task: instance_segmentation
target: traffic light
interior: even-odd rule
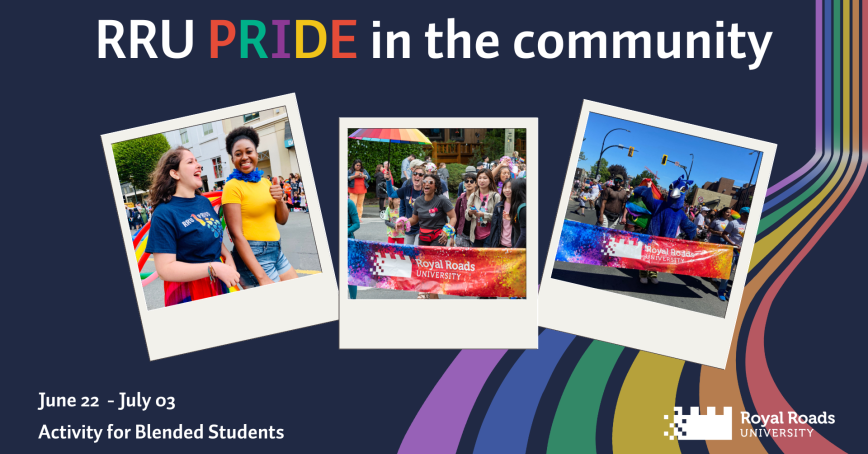
[[[634,151],[634,147],[630,146],[628,150],[628,157],[633,157]]]
[[[662,165],[666,165],[668,157],[668,155],[663,155],[662,160]]]

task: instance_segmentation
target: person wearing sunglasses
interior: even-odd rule
[[[629,194],[623,186],[624,177],[618,173],[613,179],[613,186],[605,188],[602,192],[598,221],[596,225],[608,228],[621,229],[626,222],[626,204]]]
[[[399,213],[401,217],[405,217],[409,219],[413,214],[413,207],[416,199],[423,195],[422,180],[426,174],[424,163],[419,159],[412,161],[410,169],[411,179],[406,182],[401,188],[395,190],[390,181],[386,180],[386,186],[389,197],[393,198],[397,198],[401,199]],[[411,228],[404,232],[405,240],[404,244],[411,245],[418,244],[418,240],[419,226],[414,224]]]
[[[454,237],[454,244],[458,247],[472,247],[472,243],[469,238],[472,222],[466,218],[465,214],[468,199],[476,190],[477,175],[474,167],[467,167],[472,170],[465,173],[462,183],[464,192],[459,195],[455,205],[455,211],[458,217],[456,225],[456,233]]]

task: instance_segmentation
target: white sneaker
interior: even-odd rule
[[[382,211],[380,211],[380,217],[382,220],[386,220],[386,211],[384,210]]]
[[[658,284],[659,281],[658,280],[656,277],[651,277],[650,280],[652,284]]]
[[[643,284],[648,284],[648,278],[644,277],[640,277],[640,283]]]

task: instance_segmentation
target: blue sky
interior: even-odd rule
[[[633,146],[637,149],[632,158],[627,157],[627,149],[611,148],[604,153],[603,158],[608,161],[608,165],[620,164],[626,167],[631,177],[638,175],[647,166],[660,177],[659,183],[665,187],[682,175],[687,175],[685,171],[674,165],[671,161],[678,161],[690,169],[691,153],[695,154],[691,178],[700,188],[706,181],[717,182],[721,177],[735,180],[735,185],[740,186],[748,182],[757,159],[757,153],[750,155],[751,150],[628,121],[591,113],[586,127],[582,149],[588,159],[584,161],[579,161],[576,167],[591,169],[599,158],[601,146],[606,133],[615,128],[625,128],[631,132],[620,130],[612,132],[606,140],[606,146],[621,144],[626,147]],[[751,180],[755,184],[758,171],[762,162],[761,157]],[[668,155],[669,162],[664,166],[660,164],[664,154]]]

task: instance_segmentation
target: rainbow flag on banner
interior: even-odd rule
[[[348,284],[366,287],[466,296],[503,297],[526,297],[526,249],[440,247],[418,246],[372,242],[348,239]]]
[[[733,255],[733,247],[724,245],[660,237],[611,229],[573,221],[565,220],[558,246],[556,261],[620,268],[654,271],[703,277],[729,279]]]

